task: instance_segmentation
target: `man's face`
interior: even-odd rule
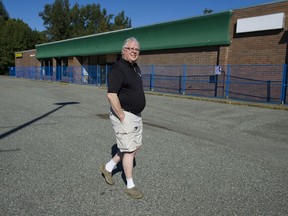
[[[137,42],[133,41],[129,41],[126,45],[122,50],[122,55],[125,60],[131,62],[129,63],[133,63],[138,59],[140,50],[139,49],[139,44]]]

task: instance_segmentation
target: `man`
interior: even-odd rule
[[[140,46],[136,38],[132,37],[125,40],[122,49],[122,58],[113,65],[108,75],[108,90],[107,97],[110,104],[110,118],[114,131],[115,131],[118,151],[106,165],[102,164],[100,169],[107,183],[111,185],[115,184],[112,178],[112,171],[121,160],[123,167],[127,182],[127,187],[124,191],[133,198],[138,199],[143,197],[142,192],[135,186],[132,173],[133,171],[133,164],[135,156],[142,144],[142,120],[141,113],[145,107],[146,103],[141,76],[141,72],[136,62],[139,56]]]

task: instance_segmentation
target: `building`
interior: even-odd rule
[[[124,39],[130,36],[135,36],[141,43],[141,56],[139,60],[139,64],[147,65],[152,64],[170,65],[179,64],[213,64],[217,65],[238,64],[286,64],[288,59],[287,54],[287,42],[288,38],[287,27],[287,23],[288,1],[286,0],[226,12],[216,13],[169,22],[105,33],[49,43],[36,45],[36,50],[28,51],[21,56],[16,56],[16,66],[27,66],[28,63],[35,64],[35,61],[27,60],[27,58],[38,58],[38,64],[32,66],[48,66],[66,65],[77,66],[84,65],[109,64],[114,62],[119,54]]]
[[[281,0],[274,2],[255,6],[194,17],[146,26],[92,35],[44,44],[37,44],[35,50],[20,52],[15,53],[15,66],[40,66],[44,68],[44,74],[49,74],[57,80],[61,80],[66,67],[74,67],[73,71],[74,75],[85,76],[82,80],[91,75],[91,67],[101,66],[103,73],[107,72],[107,67],[115,62],[119,57],[123,41],[127,38],[133,36],[137,38],[140,42],[141,48],[141,54],[138,60],[138,65],[159,65],[163,66],[180,65],[208,65],[213,67],[208,69],[199,70],[196,72],[200,74],[207,73],[214,74],[214,66],[221,66],[224,71],[228,71],[227,65],[277,65],[281,68],[283,64],[288,64],[288,33],[287,28],[288,0]],[[278,74],[270,72],[271,68],[267,67],[268,72],[265,74],[258,74],[257,70],[266,70],[262,67],[259,69],[253,69],[254,73],[253,80],[265,76],[270,80],[276,79],[283,80],[282,73]],[[249,73],[250,69],[245,68],[237,68],[237,74]],[[182,72],[176,71],[170,71],[169,73],[177,75]],[[223,88],[220,94],[224,95],[224,83]],[[229,70],[230,75],[234,73],[233,70]],[[277,94],[282,90],[276,90]],[[53,71],[50,70],[52,65]],[[79,70],[75,69],[79,66]]]

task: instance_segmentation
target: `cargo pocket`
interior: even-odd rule
[[[129,151],[133,151],[136,150],[137,147],[141,145],[142,139],[141,132],[140,134],[141,127],[130,122],[128,123],[130,124],[125,124],[125,122],[120,125],[119,129],[116,134],[117,138],[117,143],[119,148],[123,150]]]
[[[128,143],[129,139],[129,133],[127,133],[127,131],[123,128],[122,124],[119,124],[116,129],[115,131],[116,135],[117,143],[118,148],[123,150],[127,150],[129,147]]]

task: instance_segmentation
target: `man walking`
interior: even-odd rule
[[[115,132],[118,150],[117,152],[109,162],[100,166],[100,169],[106,181],[109,185],[113,185],[114,181],[112,178],[112,171],[121,160],[126,178],[127,184],[125,192],[133,198],[138,199],[143,197],[142,193],[135,185],[133,179],[133,162],[137,152],[142,144],[142,132],[143,130],[141,113],[145,107],[146,101],[142,81],[141,72],[136,62],[139,56],[140,49],[140,45],[136,38],[132,37],[125,40],[122,49],[122,58],[113,65],[108,75],[108,90],[107,97],[110,104],[110,119]]]

